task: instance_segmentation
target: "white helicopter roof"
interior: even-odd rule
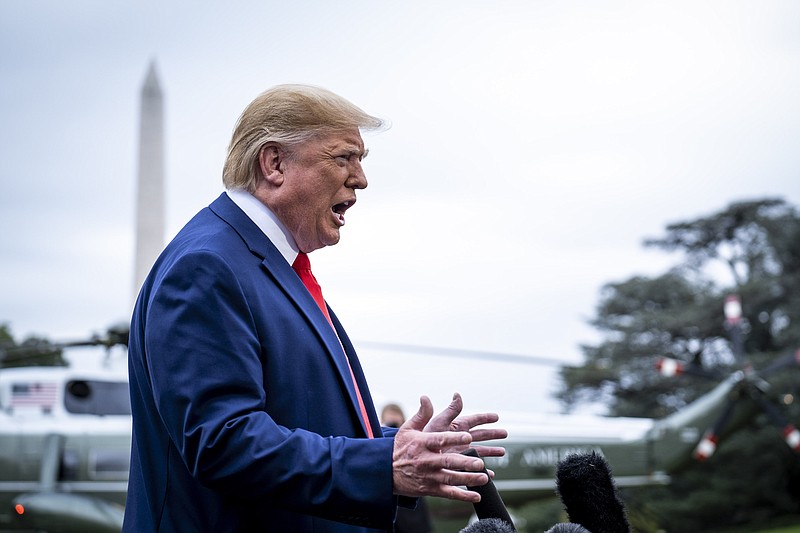
[[[556,442],[567,440],[571,442],[579,442],[583,441],[595,443],[632,441],[641,438],[653,427],[654,420],[642,418],[608,417],[588,414],[582,415],[571,415],[540,413],[503,413],[498,425],[508,430],[508,437],[505,442],[523,441]]]
[[[0,417],[9,421],[33,423],[37,420],[47,420],[51,423],[54,419],[67,420],[85,419],[89,417],[120,418],[131,419],[126,369],[110,367],[85,368],[39,366],[31,367],[8,368],[0,370]]]

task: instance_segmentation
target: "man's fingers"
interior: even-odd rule
[[[452,415],[451,421],[459,415],[463,409],[463,400],[461,396],[458,392],[455,392],[450,403],[447,408],[443,411],[442,415]]]
[[[481,497],[479,493],[461,488],[457,486],[447,485],[440,485],[436,491],[430,495],[434,496],[471,503],[477,503],[481,501]],[[480,485],[471,485],[475,487]]]
[[[443,451],[443,447],[447,449],[457,447],[467,449],[469,444],[469,434],[465,433],[448,434],[448,440],[429,438],[424,442],[409,446],[402,451],[396,450],[394,456],[396,466],[413,466],[416,473],[426,477],[430,477],[441,483],[448,483],[448,479],[441,477],[441,472],[446,471],[448,475],[458,474],[462,473],[467,474],[481,473],[485,468],[485,463],[481,458],[456,452]],[[462,437],[463,446],[454,446],[453,442],[457,437]],[[459,484],[461,480],[456,480],[455,484]],[[430,433],[425,436],[434,437]]]
[[[448,478],[449,483],[445,485],[454,486],[463,486],[478,487],[487,484],[489,480],[488,474],[481,472],[465,473],[467,472],[456,472],[451,475]]]
[[[458,499],[468,498],[470,502],[473,501],[473,496],[456,493],[451,489],[456,489],[461,492],[465,492],[459,487],[465,487],[467,486],[476,487],[485,485],[489,480],[488,474],[481,472],[465,472],[442,469],[429,477],[430,485],[430,495],[442,495],[439,491],[446,493],[444,496],[450,498],[454,496]]]
[[[439,453],[447,452],[454,448],[463,448],[468,446],[472,443],[473,439],[470,433],[466,432],[438,432],[434,433],[425,433],[426,439],[426,447],[431,451]]]
[[[505,454],[505,448],[497,446],[472,446],[478,453],[482,457],[503,457]]]
[[[459,417],[452,422],[454,430],[461,431],[466,431],[478,426],[486,424],[491,424],[499,421],[499,415],[495,413],[479,413]]]
[[[463,408],[463,401],[459,393],[456,392],[447,408],[446,408],[440,413],[433,417],[428,425],[427,430],[431,431],[465,430],[469,428],[456,428],[452,426],[453,422],[459,415]]]
[[[499,440],[507,438],[508,434],[507,430],[498,428],[489,428],[485,429],[476,429],[469,431],[473,438],[473,441],[478,442],[493,440]]]
[[[427,396],[421,396],[419,410],[400,429],[394,437],[393,478],[395,494],[407,496],[433,496],[474,503],[481,501],[478,493],[462,489],[466,486],[480,486],[486,484],[494,473],[487,471],[481,458],[460,453],[469,448],[472,443],[505,439],[508,433],[505,429],[476,427],[497,422],[500,418],[494,413],[483,413],[461,416],[463,401],[459,393],[455,393],[449,405],[440,413],[434,415],[432,403]],[[480,457],[498,457],[505,455],[505,448],[498,446],[474,446]]]
[[[485,467],[483,460],[458,453],[447,453],[443,454],[439,454],[435,467],[452,471],[452,473],[460,473],[462,472],[467,474],[477,472],[482,472]],[[460,484],[458,483],[447,483],[450,484]]]
[[[429,398],[424,395],[420,397],[420,407],[418,411],[403,424],[403,426],[412,429],[419,431],[422,431],[431,419],[433,415],[433,407]]]

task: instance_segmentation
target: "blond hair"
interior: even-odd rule
[[[325,89],[313,86],[292,84],[275,86],[256,97],[245,109],[236,123],[223,170],[223,183],[227,189],[243,189],[253,192],[261,174],[258,163],[259,152],[267,142],[275,142],[288,148],[308,140],[317,135],[356,128],[369,131],[378,130],[386,126],[384,121],[368,114],[345,99]]]

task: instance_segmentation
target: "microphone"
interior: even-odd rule
[[[579,524],[575,523],[558,523],[544,533],[592,533]]]
[[[481,501],[473,504],[475,512],[479,521],[468,527],[473,527],[486,519],[494,519],[506,523],[507,529],[496,529],[498,526],[490,524],[482,524],[481,527],[494,527],[495,529],[482,529],[471,530],[467,529],[465,533],[485,533],[494,532],[503,533],[516,531],[511,518],[493,482],[486,469],[482,471],[487,474],[488,482],[482,486],[470,487],[466,487],[470,490],[481,494]],[[476,450],[470,448],[462,454],[474,457],[480,457]]]
[[[570,521],[580,525],[591,533],[631,533],[623,504],[618,496],[608,463],[603,457],[594,452],[586,454],[572,454],[559,463],[556,475],[557,488]],[[551,530],[552,533],[565,532],[570,530]]]
[[[460,531],[460,533],[516,533],[516,529],[508,523],[498,518],[488,518],[476,521]]]

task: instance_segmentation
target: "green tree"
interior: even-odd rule
[[[735,294],[741,296],[743,348],[747,361],[757,369],[800,347],[800,213],[780,198],[735,203],[711,216],[669,225],[664,237],[645,240],[645,245],[682,254],[680,263],[659,277],[637,277],[603,286],[592,325],[604,335],[600,344],[582,346],[585,362],[582,366],[562,368],[563,387],[558,396],[568,409],[586,401],[603,402],[611,415],[660,418],[681,408],[715,385],[713,381],[693,378],[665,379],[655,373],[656,358],[666,356],[694,363],[699,370],[724,376],[745,363],[737,359],[723,312],[726,295]],[[760,417],[720,446],[720,451],[709,461],[674,477],[672,486],[653,490],[634,504],[649,512],[655,510],[667,531],[698,530],[726,524],[763,520],[777,515],[800,512],[800,458],[781,442],[779,433],[764,417]],[[769,377],[775,398],[797,398],[800,369]],[[774,446],[782,451],[765,456],[764,449]],[[787,409],[790,419],[797,420],[797,410]]]

